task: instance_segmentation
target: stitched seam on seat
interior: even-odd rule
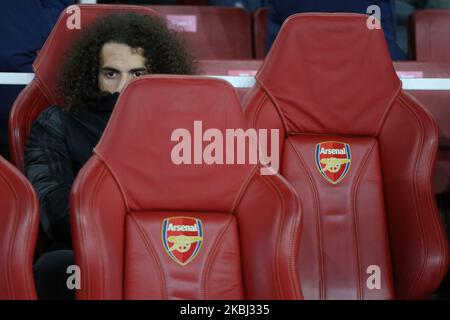
[[[99,192],[100,184],[104,178],[106,173],[106,169],[103,165],[98,173],[98,177],[93,188],[92,196],[90,199],[89,208],[92,209],[88,211],[93,215],[93,221],[95,225],[95,230],[100,230],[100,226],[101,224],[98,220],[98,215],[94,213],[96,207],[94,204],[94,200]],[[104,244],[103,237],[99,237],[98,241],[102,258],[101,261],[101,267],[102,273],[101,277],[98,278],[102,280],[101,286],[102,290],[102,297],[104,297],[106,292],[106,282],[104,278],[105,276],[105,267],[104,263],[107,259],[105,256],[105,252],[106,252]]]
[[[112,177],[116,183],[118,187],[124,202],[127,213],[130,213],[131,211],[128,200],[127,199],[126,194],[118,177],[112,169],[112,168],[106,160],[97,152],[95,148],[94,148],[93,152],[101,161],[106,167],[110,173]]]
[[[417,190],[417,181],[416,183],[417,175],[417,171],[419,160],[419,156],[416,156],[414,167],[414,172],[412,184],[413,193],[415,196],[413,200],[414,205],[416,213],[416,221],[417,219],[419,229],[420,229],[422,248],[424,251],[424,257],[428,256],[428,249],[426,243],[426,238],[425,233],[423,228],[423,224],[420,210],[419,209],[418,201],[417,197],[419,194]],[[418,151],[421,151],[423,145],[424,137],[424,128],[422,123],[419,119],[417,115],[405,102],[400,96],[399,99],[400,105],[407,111],[416,119],[420,129],[420,133],[418,147]],[[425,269],[426,258],[422,260],[422,261],[418,271],[415,279],[411,285],[410,290],[407,295],[407,297],[413,296],[413,293],[416,289],[417,285],[422,277]]]
[[[16,235],[18,220],[17,214],[18,208],[17,204],[19,199],[18,198],[14,188],[11,186],[10,181],[4,176],[3,172],[0,176],[5,183],[11,191],[13,195],[14,199],[14,208],[12,211],[14,212],[14,216],[12,224],[12,231],[8,247],[7,258],[5,262],[6,280],[9,293],[12,298],[16,297],[12,277],[12,257],[14,253],[14,246]]]
[[[34,253],[36,245],[36,239],[32,239],[33,229],[33,225],[37,224],[34,215],[31,219],[28,211],[32,212],[37,210],[37,207],[35,205],[35,200],[33,196],[34,189],[28,184],[24,184],[25,189],[28,195],[27,194],[28,199],[32,204],[28,206],[25,211],[27,211],[23,218],[28,220],[26,224],[28,229],[25,232],[26,244],[31,244],[32,250],[31,260],[30,255],[26,255],[26,265],[30,266],[31,272],[26,274],[26,279],[25,283],[27,290],[27,294],[29,299],[36,298],[36,289],[34,285],[34,279],[32,275],[30,280],[29,274],[33,275],[33,258],[32,256]],[[39,223],[39,219],[37,222]]]
[[[267,96],[265,95],[260,95],[257,99],[255,103],[256,107],[252,110],[253,116],[251,114],[250,117],[251,121],[250,126],[253,128],[257,128],[256,123],[257,125],[257,120],[264,104],[267,99]]]
[[[232,208],[230,214],[234,215],[237,218],[239,218],[239,214],[236,211],[242,200],[248,187],[251,182],[251,181],[256,175],[256,170],[260,169],[262,165],[255,165],[252,169],[238,192]],[[242,264],[243,262],[241,258],[241,264],[240,262],[241,270],[241,276],[244,271],[244,268]],[[245,297],[247,294],[247,290],[244,286]],[[239,245],[241,242],[240,237],[240,233],[239,236]],[[242,283],[245,284],[245,282],[242,278]]]
[[[428,183],[426,186],[428,197],[426,197],[426,200],[429,204],[429,206],[434,208],[437,214],[432,215],[433,222],[432,226],[434,227],[435,232],[431,233],[438,235],[444,233],[445,235],[445,231],[440,228],[441,222],[438,209],[435,200],[433,191],[431,187],[431,183]],[[434,284],[433,286],[436,287],[439,285],[441,279],[446,275],[447,271],[447,266],[445,262],[445,257],[440,256],[439,258],[441,267],[440,272],[436,273]],[[438,241],[441,251],[447,254],[447,240],[442,237],[443,236],[438,236]],[[429,157],[428,162],[428,168],[432,168],[434,165],[435,157]],[[438,140],[436,139],[433,144],[433,149],[436,153],[438,146]],[[438,130],[435,126],[435,135],[438,136]],[[430,172],[427,176],[431,176]]]
[[[358,278],[358,299],[364,299],[364,292],[362,284],[361,278],[363,273],[361,270],[361,261],[359,251],[360,251],[359,247],[358,224],[357,219],[358,221],[358,216],[356,207],[357,195],[359,192],[359,185],[361,181],[361,178],[367,167],[368,160],[374,149],[375,145],[375,140],[372,145],[368,151],[364,156],[362,160],[362,164],[359,168],[356,174],[356,182],[353,186],[351,191],[353,200],[352,211],[355,242],[356,257],[357,263],[358,275],[357,280]]]
[[[47,93],[47,88],[43,81],[38,73],[35,74],[34,82],[36,86],[40,89],[40,91],[50,104],[56,104],[56,100],[55,102],[53,98],[52,100],[51,93],[50,95],[48,91]]]
[[[420,232],[421,236],[420,241],[426,257],[427,253],[427,249],[425,243],[425,236],[422,224],[422,220],[420,216],[420,213],[416,198],[415,196],[412,202],[414,206],[415,210],[415,216]],[[423,128],[422,124],[413,110],[410,109],[402,98],[403,97],[399,97],[399,106],[412,115],[416,119],[421,131],[420,138],[419,136],[420,141],[418,145],[418,149],[420,150],[423,143]],[[405,298],[409,298],[412,295],[416,288],[417,284],[420,280],[424,271],[425,265],[425,259],[423,259],[416,274],[415,279],[412,283],[408,292]],[[411,187],[413,195],[417,196],[416,187],[416,175],[419,158],[420,157],[416,156],[414,167],[414,174],[412,183]]]
[[[290,289],[297,293],[297,299],[301,290],[299,286],[300,281],[297,277],[298,263],[296,258],[298,258],[297,256],[298,248],[295,244],[294,238],[300,221],[299,216],[297,216],[293,225],[290,231],[289,242],[289,248],[290,252],[294,252],[294,254],[289,260],[288,267],[291,271],[290,278],[290,283],[294,287]],[[275,191],[281,202],[282,220],[280,224],[280,229],[284,229],[285,221],[285,212],[286,208],[284,200],[279,188],[277,186],[269,177],[265,176],[260,176],[265,183]],[[280,251],[279,247],[282,241],[278,240],[277,245],[277,253]],[[280,295],[283,300],[283,292],[284,291],[280,290]],[[277,262],[277,274],[280,274],[278,264]],[[280,230],[279,237],[280,240],[282,234]],[[277,261],[279,261],[279,254],[277,254]]]
[[[11,267],[12,256],[17,253],[14,249],[16,241],[15,242],[19,221],[19,214],[14,214],[14,220],[13,224],[14,226],[13,231],[5,265],[6,267],[8,289],[12,297],[16,297],[15,287],[12,280],[12,265]],[[12,185],[10,180],[2,173],[0,177],[5,183],[11,191],[14,197],[15,212],[20,212],[20,198],[16,192],[16,188]],[[25,233],[25,242],[27,248],[31,242],[31,236],[32,232],[30,231],[32,224],[33,219],[29,219],[29,214],[24,214],[26,215],[21,215],[21,218],[28,221],[22,223],[28,227]],[[32,292],[36,290],[30,287],[32,281],[27,273],[25,276],[26,278],[24,282],[26,289],[25,295],[26,295],[28,299],[32,299],[33,295]],[[32,191],[26,184],[22,184],[22,181],[19,181],[28,193],[28,198]],[[26,208],[30,210],[22,210],[25,211],[32,211],[33,207],[36,209],[33,205],[31,208]],[[29,261],[28,254],[25,259],[28,262],[33,263]],[[28,270],[28,266],[26,269]]]
[[[403,101],[403,99],[401,95],[398,96],[399,106],[404,106]],[[407,298],[410,296],[412,289],[412,285],[408,293],[405,298]],[[415,200],[416,200],[415,198],[413,203],[416,210],[414,211],[418,212],[416,203]],[[381,127],[380,128],[380,134],[382,130],[382,129],[385,124],[385,122],[383,122],[383,126]],[[416,281],[417,281],[418,275],[417,273],[416,277]],[[398,293],[396,289],[396,294],[398,297]],[[377,136],[377,140],[379,137],[379,133]],[[423,239],[421,239],[422,241],[422,247],[423,245]],[[389,110],[391,111],[394,109],[392,108]],[[417,214],[416,215],[416,219],[418,219]],[[412,188],[414,192],[414,186]],[[415,193],[413,192],[412,192],[413,194]],[[381,158],[381,153],[380,156]],[[412,183],[414,184],[414,182]],[[386,207],[387,209],[387,206]]]
[[[414,202],[417,212],[417,218],[419,222],[420,231],[423,236],[422,242],[424,247],[425,257],[428,257],[428,250],[427,239],[425,235],[425,231],[423,227],[423,221],[421,212],[419,209],[418,198],[419,194],[417,186],[417,179],[418,165],[420,161],[419,156],[417,156],[414,165],[413,188],[415,196],[414,198]],[[420,146],[417,148],[421,151],[424,144],[424,128],[422,122],[418,118],[414,111],[410,110],[416,119],[420,127],[420,138],[418,146]],[[411,286],[411,292],[409,293],[410,297],[415,290],[418,284],[422,278],[425,271],[426,258],[424,259],[421,266],[416,282]]]
[[[397,84],[397,87],[395,93],[392,97],[385,111],[384,112],[378,127],[375,133],[375,137],[378,137],[383,127],[388,115],[393,107],[395,101],[399,96],[400,93],[402,89],[402,85],[400,79]]]
[[[26,118],[25,125],[29,125],[28,124],[32,125],[34,121],[34,119],[32,119],[32,117],[39,104],[39,102],[42,100],[47,101],[49,100],[45,100],[41,91],[39,91],[39,94],[37,98],[35,99],[34,99],[29,111],[26,114]],[[29,128],[25,128],[28,132],[25,132],[25,133],[28,137],[29,135],[29,130],[31,130],[31,125]]]
[[[261,179],[269,188],[275,195],[279,197],[281,209],[280,210],[281,214],[280,216],[281,222],[279,223],[275,248],[275,255],[272,261],[272,265],[273,275],[274,279],[276,279],[275,284],[277,288],[277,292],[278,300],[280,300],[283,298],[282,295],[281,280],[279,274],[280,274],[278,265],[279,257],[279,250],[281,239],[281,232],[283,224],[285,205],[284,200],[279,194],[277,190],[262,177],[264,176],[259,176]]]
[[[265,86],[264,84],[257,79],[258,83],[261,87],[264,93],[268,96],[270,100],[273,104],[274,105],[276,110],[279,115],[284,127],[285,132],[289,132],[289,128],[287,124],[287,122],[281,108],[278,104],[276,99]]]
[[[145,246],[150,254],[153,258],[157,267],[159,275],[160,281],[159,285],[161,294],[163,298],[163,299],[167,300],[168,299],[167,294],[167,290],[166,285],[165,278],[163,275],[162,267],[160,262],[155,252],[154,246],[152,244],[151,239],[149,239],[139,223],[137,221],[135,217],[131,214],[129,216],[131,220],[136,226],[138,230],[138,233]]]
[[[402,96],[401,100],[403,103],[405,108],[413,114],[417,121],[420,125],[421,131],[420,150],[424,149],[423,148],[424,142],[424,132],[425,130],[422,124],[416,111],[415,111],[409,106],[405,102]],[[435,202],[429,195],[433,194],[429,182],[426,186],[426,194],[428,195],[426,198],[426,202],[428,202],[429,206],[434,208],[436,212]],[[439,226],[440,221],[437,215],[434,213],[431,217],[433,221],[432,225],[434,228],[433,234],[441,234]],[[442,274],[446,271],[444,263],[442,263],[443,259],[442,257],[439,257],[441,268],[441,272],[436,274],[434,284],[433,286],[436,287],[439,283],[439,279],[445,274]],[[419,193],[416,180],[418,171],[417,169],[419,162],[419,158],[418,156],[415,167],[414,182],[414,190],[416,195],[415,199],[416,203]],[[445,251],[445,246],[443,238],[438,236],[438,240],[441,251]],[[429,157],[428,162],[428,168],[432,168],[433,157]],[[437,148],[437,139],[433,143],[433,149],[436,150]],[[425,247],[426,256],[428,256],[428,246]],[[419,211],[420,221],[422,221],[422,215]],[[420,277],[415,285],[414,290],[417,284],[420,281]],[[422,271],[421,278],[424,272]],[[423,235],[424,233],[423,229],[422,231]],[[423,264],[425,266],[425,260]],[[420,226],[422,227],[422,223]],[[429,176],[429,174],[426,175]]]
[[[78,216],[75,220],[78,226],[78,229],[80,232],[81,241],[83,244],[80,249],[81,256],[88,256],[86,248],[88,247],[87,242],[88,242],[85,229],[81,220],[86,220],[83,216],[80,220],[79,214]],[[89,299],[92,291],[91,286],[91,281],[88,281],[89,277],[89,264],[84,264],[86,265],[81,266],[86,279],[87,287],[87,294],[84,294],[85,298]],[[96,176],[94,183],[94,190],[93,194],[95,194],[102,176],[103,176],[106,170],[103,165],[100,171],[95,172]],[[85,209],[84,205],[81,209],[82,212],[87,211],[88,215],[92,215],[93,201],[93,197],[91,197],[86,209]],[[81,195],[79,195],[76,200],[77,203],[76,207],[80,208],[80,207],[83,202],[80,200],[84,197]],[[84,178],[87,174],[87,172],[82,171],[80,177],[81,181],[84,181]],[[104,274],[103,261],[101,262],[102,266],[102,277]],[[97,225],[96,220],[97,219],[93,219],[94,224]],[[103,280],[101,286],[103,289]],[[87,214],[82,214],[85,216]],[[103,292],[100,293],[103,295]]]
[[[221,241],[220,241],[223,237],[226,231],[230,228],[233,216],[230,213],[228,221],[229,220],[218,236],[216,238],[211,248],[211,250],[208,258],[206,262],[205,267],[203,270],[203,273],[201,283],[201,295],[205,301],[206,299],[207,301],[207,295],[208,279],[211,267],[215,260],[214,258],[216,257],[218,249],[218,244],[223,242]],[[242,269],[241,272],[242,274]]]
[[[79,246],[80,250],[80,256],[86,256],[86,237],[84,229],[80,217],[77,215],[75,215],[76,219],[75,218],[76,230],[78,230],[78,235],[80,238],[79,244],[83,243],[84,244]],[[88,280],[89,271],[84,261],[82,261],[80,268],[83,272],[85,281],[87,285],[87,292],[82,296],[85,298],[89,298],[90,288],[90,284]],[[74,205],[76,208],[80,208],[81,204],[81,198],[78,192]],[[86,174],[82,170],[78,176],[83,181]],[[80,261],[75,261],[79,263]],[[84,283],[82,287],[83,290]],[[82,207],[82,211],[84,211],[83,209]]]
[[[307,174],[310,183],[311,189],[314,195],[314,201],[316,209],[316,213],[317,221],[316,225],[317,235],[319,246],[319,252],[318,256],[319,260],[319,269],[320,275],[319,284],[320,288],[319,293],[319,299],[326,299],[325,285],[324,278],[325,280],[324,267],[324,255],[322,235],[321,225],[320,204],[318,197],[318,193],[317,188],[311,175],[311,173],[308,169],[303,159],[292,143],[288,137],[286,140],[288,146],[289,144],[297,156],[303,168]]]
[[[15,159],[15,164],[21,172],[24,172],[24,143],[22,143],[22,132],[16,128],[21,127],[21,123],[17,116],[13,119],[12,128],[7,129],[12,132],[11,137],[12,139],[10,147],[11,153]],[[31,87],[31,83],[30,85],[25,87],[19,95],[17,100],[15,101],[14,105],[23,105],[27,91]],[[33,100],[32,106],[32,110],[37,100],[41,99],[42,94],[41,91],[38,91],[39,94],[37,98]],[[20,112],[24,112],[22,107]],[[16,115],[17,111],[13,114]],[[17,107],[13,109],[17,110]],[[26,123],[29,123],[27,119]],[[19,116],[20,119],[20,113]]]
[[[15,148],[17,139],[20,141],[20,132],[17,134],[15,129],[20,125],[20,121],[18,121],[17,117],[13,118],[12,116],[18,112],[14,112],[17,108],[13,107],[17,105],[22,105],[25,98],[26,93],[29,89],[31,87],[31,83],[25,87],[19,94],[16,99],[11,110],[10,117],[8,123],[8,133],[10,137],[9,146],[10,152],[12,156],[13,163],[19,168],[22,173],[23,171],[23,161],[16,149],[24,149],[22,148]]]
[[[56,32],[51,32],[48,39],[47,38],[47,42],[49,42],[49,45],[45,48],[45,52],[41,52],[41,53],[43,56],[47,56],[48,50],[53,46],[53,42],[55,37]],[[35,73],[37,73],[37,71],[42,63],[43,59],[39,59],[36,64],[36,67],[34,68]],[[62,14],[58,19],[55,25],[55,27],[59,25],[63,18]]]
[[[259,165],[255,165],[250,171],[246,178],[245,178],[243,183],[241,185],[236,195],[229,213],[231,214],[235,214],[236,217],[238,217],[238,215],[234,213],[236,212],[235,211],[239,205],[244,195],[246,190],[252,179],[255,176],[256,170],[261,167]]]

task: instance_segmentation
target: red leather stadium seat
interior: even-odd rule
[[[434,191],[437,193],[450,192],[450,164],[449,160],[450,148],[450,110],[449,106],[450,96],[450,92],[444,90],[440,91],[422,90],[417,91],[409,91],[409,94],[419,101],[433,116],[438,125],[440,130],[439,145],[437,162],[436,173],[434,177],[435,182],[434,185]]]
[[[214,128],[225,136],[226,129],[246,129],[246,121],[238,99],[232,87],[222,80],[203,78],[167,76],[145,76],[130,82],[122,92],[106,129],[91,158],[80,172],[73,186],[71,198],[71,222],[76,264],[81,268],[81,287],[76,298],[83,299],[296,299],[302,298],[297,271],[298,253],[301,225],[300,207],[294,189],[278,175],[261,175],[259,165],[217,164],[173,164],[171,157],[175,143],[171,141],[175,129],[186,129],[192,134],[195,121],[202,121],[203,131]],[[179,225],[191,225],[200,220],[197,228],[188,234],[171,232]],[[201,145],[193,142],[194,153]]]
[[[409,90],[408,93],[415,98],[431,113],[439,128],[439,144],[438,155],[434,177],[434,190],[436,194],[445,193],[450,193],[450,110],[448,101],[450,101],[450,90]],[[407,76],[422,78],[450,78],[450,63],[402,62],[395,62],[394,65],[397,72]]]
[[[450,62],[450,43],[448,40],[450,37],[450,10],[442,9],[429,9],[427,10],[418,10],[413,13],[411,21],[412,26],[411,49],[413,56],[417,61],[428,62]]]
[[[257,76],[257,82],[246,104],[246,112],[251,126],[258,128],[278,128],[281,132],[281,173],[296,189],[302,205],[304,220],[299,262],[302,288],[305,299],[413,299],[429,297],[442,281],[448,266],[448,245],[432,191],[431,182],[438,141],[437,126],[427,111],[402,91],[400,82],[391,63],[382,30],[369,30],[366,25],[367,16],[355,14],[301,14],[293,16],[286,21]]]
[[[23,172],[24,169],[24,147],[27,141],[32,124],[43,110],[52,105],[61,105],[62,101],[57,96],[55,90],[58,72],[65,53],[81,30],[102,15],[127,11],[141,14],[156,15],[155,12],[148,8],[137,6],[115,5],[78,5],[80,12],[80,23],[81,29],[67,29],[67,22],[73,14],[72,7],[67,8],[61,15],[39,54],[33,65],[35,73],[35,77],[29,85],[20,93],[13,106],[10,114],[9,125],[9,137],[10,155],[12,163]]]
[[[0,300],[9,299],[37,299],[33,275],[33,261],[34,251],[36,244],[39,221],[39,209],[38,202],[32,187],[23,175],[7,161],[0,157],[0,274]]]
[[[252,42],[251,19],[250,14],[242,8],[225,7],[191,6],[156,6],[149,6],[156,11],[159,15],[163,16],[178,30],[184,29],[182,33],[185,38],[190,51],[197,59],[253,59]]]
[[[253,14],[253,29],[255,57],[257,59],[264,59],[266,55],[267,39],[269,13],[269,9],[265,7],[256,10]]]
[[[412,90],[407,92],[416,99],[430,112],[437,123],[439,128],[439,144],[438,155],[434,177],[434,192],[437,194],[446,192],[450,192],[450,158],[449,154],[450,142],[450,108],[448,108],[448,101],[450,101],[450,91],[444,90]],[[261,60],[199,60],[198,65],[200,74],[209,75],[232,76],[251,76],[257,73],[263,61]],[[394,62],[394,66],[397,73],[406,78],[450,78],[450,63],[430,63],[407,61]],[[251,88],[237,88],[236,90],[244,102]]]

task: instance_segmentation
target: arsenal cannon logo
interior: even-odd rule
[[[350,168],[351,162],[351,157],[350,146],[346,143],[331,141],[323,142],[316,145],[315,156],[315,161],[318,169],[322,176],[328,181],[333,184],[339,183],[345,176],[348,172]]]
[[[202,223],[200,219],[189,217],[172,217],[164,219],[162,227],[162,239],[163,245],[166,251],[171,258],[180,265],[184,266],[191,262],[196,256],[200,250],[203,240],[203,234]]]

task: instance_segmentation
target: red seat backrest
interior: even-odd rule
[[[13,106],[10,114],[9,123],[9,141],[11,161],[18,168],[24,172],[24,147],[26,143],[33,123],[42,111],[52,105],[61,105],[63,102],[56,96],[56,84],[58,75],[65,53],[82,30],[100,16],[108,14],[124,12],[135,12],[139,14],[156,15],[155,12],[148,8],[138,6],[118,5],[79,5],[69,7],[61,13],[59,19],[38,55],[33,65],[35,73],[35,77],[29,85],[20,93]],[[79,13],[80,21],[80,29],[69,29],[66,23],[74,21],[74,14]]]
[[[77,293],[79,299],[296,299],[302,298],[297,271],[298,251],[301,224],[300,207],[294,191],[279,175],[261,175],[259,164],[205,164],[201,158],[207,143],[198,142],[205,130],[214,129],[225,137],[227,129],[246,129],[245,118],[234,89],[226,82],[215,79],[175,76],[145,76],[130,82],[122,92],[106,129],[91,158],[79,173],[72,189],[71,202],[71,222],[76,264],[81,267],[81,289]],[[187,236],[203,237],[194,241],[185,256],[174,241],[178,241],[165,231],[172,218],[181,216],[187,221],[201,220],[201,226]],[[175,164],[171,157],[179,137],[174,139],[174,132],[183,130],[194,139],[182,153],[192,155],[191,164]],[[196,257],[183,267],[176,259],[189,259],[195,253]],[[193,129],[195,121],[201,121],[202,130]],[[214,152],[225,154],[225,144]]]
[[[269,8],[265,7],[256,10],[253,14],[253,36],[254,43],[255,59],[264,59],[266,55],[267,40],[269,17]]]
[[[33,260],[37,237],[39,222],[39,208],[36,196],[32,187],[25,177],[14,167],[4,159],[0,157],[0,272],[0,299],[22,300],[23,299],[37,299],[34,282],[33,269]]]
[[[286,21],[257,76],[257,83],[250,94],[245,107],[251,126],[258,128],[277,128],[281,130],[281,174],[293,184],[301,200],[304,216],[304,224],[299,262],[303,293],[306,299],[363,299],[426,298],[435,290],[445,275],[448,265],[448,246],[432,192],[431,180],[438,142],[437,126],[428,113],[401,90],[401,84],[393,68],[382,30],[367,28],[367,16],[356,14],[302,14],[293,16]]]
[[[417,10],[413,13],[411,21],[412,26],[411,39],[411,49],[413,56],[417,61],[428,62],[450,62],[450,43],[448,40],[450,37],[450,10],[444,9],[429,9],[425,10]]]
[[[155,10],[158,14],[166,18],[170,25],[173,25],[175,30],[185,30],[181,33],[185,38],[190,51],[198,59],[253,59],[252,42],[251,19],[250,14],[245,10],[241,8],[226,7],[188,6],[157,5],[149,7]]]

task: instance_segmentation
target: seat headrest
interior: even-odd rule
[[[120,95],[112,115],[100,141],[94,151],[104,162],[115,177],[116,182],[120,185],[129,210],[160,209],[197,210],[201,204],[211,210],[230,212],[235,198],[245,179],[250,173],[254,165],[248,164],[223,164],[206,164],[204,159],[196,158],[203,164],[194,164],[196,149],[201,158],[206,147],[210,142],[197,143],[207,129],[219,129],[223,136],[223,150],[225,146],[226,129],[246,129],[246,121],[237,96],[232,86],[222,80],[190,76],[163,76],[149,75],[129,82]],[[190,142],[191,146],[184,149],[191,152],[191,164],[174,164],[172,153],[181,140]],[[190,132],[191,139],[177,138],[174,134],[176,129]],[[201,121],[202,131],[194,131],[194,121]]]
[[[304,132],[318,134],[343,134],[372,135],[376,134],[384,116],[401,88],[401,83],[395,72],[382,29],[369,29],[368,24],[368,16],[360,14],[323,14],[296,14],[286,20],[257,76],[258,81],[274,102],[282,116],[287,133],[294,132]]]
[[[39,53],[33,65],[36,80],[39,81],[39,86],[52,104],[61,104],[62,102],[57,99],[55,94],[55,90],[58,73],[62,64],[63,59],[66,52],[77,37],[83,30],[99,17],[106,15],[115,13],[132,12],[139,14],[153,16],[157,15],[152,9],[141,6],[123,5],[78,5],[70,6],[61,13],[59,18],[53,29]],[[74,23],[76,14],[79,14],[80,29],[75,28],[71,29],[67,26]]]

